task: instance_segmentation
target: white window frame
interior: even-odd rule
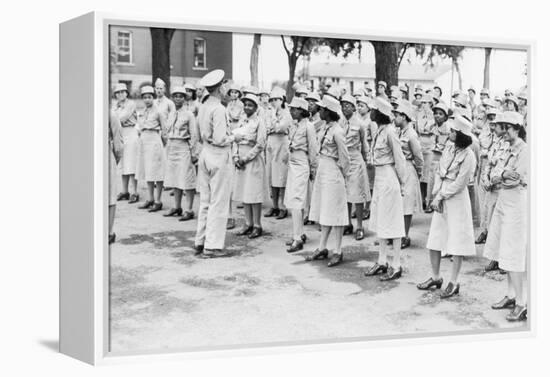
[[[207,65],[207,59],[206,48],[207,46],[206,39],[201,37],[197,37],[193,38],[193,65],[192,69],[195,70],[208,70]],[[203,67],[199,67],[195,66],[195,41],[198,40],[203,41],[204,45],[204,53],[203,51],[204,59],[204,65]]]
[[[117,40],[115,45],[117,50],[116,53],[116,60],[117,60],[116,64],[119,65],[132,66],[134,65],[133,54],[133,35],[132,31],[128,30],[117,30],[116,32],[116,36]],[[127,33],[129,37],[129,53],[130,57],[129,62],[120,62],[118,59],[119,53],[118,55],[119,43],[119,33]]]

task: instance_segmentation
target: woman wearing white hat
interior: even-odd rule
[[[313,125],[316,136],[316,141],[318,145],[324,133],[324,129],[326,122],[320,118],[320,108],[321,98],[317,92],[309,92],[305,99],[308,103],[309,118],[309,122]],[[315,175],[313,175],[308,183],[308,188],[306,201],[306,205],[304,209],[304,225],[310,225],[314,223],[309,218],[309,214],[311,202],[311,197]],[[318,148],[315,152],[316,160],[316,166],[318,163],[318,157],[319,159]]]
[[[528,202],[527,193],[529,162],[529,151],[524,140],[526,135],[522,122],[522,117],[520,113],[505,112],[498,121],[506,124],[506,130],[505,138],[509,145],[508,149],[499,160],[491,175],[491,183],[501,186],[490,227],[485,249],[487,254],[497,255],[500,268],[508,272],[508,295],[491,307],[496,310],[500,309],[513,308],[506,318],[509,321],[522,321],[527,319],[527,306],[524,285],[526,266],[528,235],[527,223],[528,219]]]
[[[184,106],[186,95],[185,87],[175,87],[172,91],[172,98],[174,99],[176,109],[167,121],[167,145],[166,149],[167,161],[164,182],[164,186],[170,188],[174,188],[174,200],[175,206],[168,212],[164,215],[165,217],[176,216],[182,216],[179,221],[186,221],[194,218],[193,206],[193,202],[196,186],[196,173],[194,165],[198,159],[198,133],[195,116]],[[185,191],[185,211],[181,207],[182,197]]]
[[[462,116],[458,116],[450,122],[451,130],[448,143],[439,162],[439,169],[435,178],[434,196],[431,206],[437,211],[433,215],[426,247],[430,250],[430,259],[432,270],[432,277],[416,286],[421,290],[428,290],[434,287],[441,288],[443,280],[440,276],[441,253],[443,252],[453,255],[453,263],[450,281],[439,297],[448,298],[458,294],[460,287],[458,279],[462,263],[463,257],[476,254],[474,238],[471,206],[467,186],[472,179],[475,172],[476,164],[474,153],[470,147],[472,140],[472,124]]]
[[[285,91],[279,87],[275,87],[270,94],[270,103],[273,108],[272,116],[267,127],[266,167],[269,185],[271,189],[271,197],[273,205],[264,216],[269,217],[276,216],[277,219],[284,219],[287,215],[287,211],[284,207],[285,186],[287,181],[289,152],[288,147],[288,132],[292,119],[289,112],[285,107]]]
[[[141,96],[145,106],[144,112],[138,116],[138,128],[140,132],[140,154],[138,164],[138,178],[147,182],[148,194],[148,198],[143,205],[138,208],[142,209],[147,209],[151,212],[155,212],[162,209],[161,197],[165,172],[166,156],[163,149],[163,140],[166,130],[166,120],[162,114],[154,104],[154,98],[155,90],[150,86],[144,86],[141,90]]]
[[[227,111],[228,124],[229,124],[231,131],[239,127],[240,120],[245,116],[243,109],[243,102],[239,99],[242,97],[242,93],[237,84],[233,83],[229,88],[228,92],[229,100],[226,107]]]
[[[350,161],[350,166],[348,174],[346,177],[346,189],[348,205],[348,224],[344,230],[344,235],[353,233],[353,226],[351,223],[351,208],[354,203],[356,210],[356,218],[357,224],[355,236],[355,240],[362,240],[364,236],[363,220],[364,204],[371,200],[369,182],[366,167],[366,161],[370,152],[366,136],[366,124],[361,121],[356,113],[357,102],[351,95],[344,95],[341,100],[342,111],[344,118],[341,123],[346,137],[346,145],[348,150]]]
[[[289,253],[301,250],[306,239],[303,227],[304,223],[304,211],[307,207],[308,189],[309,183],[315,175],[317,164],[317,159],[318,147],[316,134],[313,124],[309,122],[308,102],[304,98],[294,97],[289,106],[291,115],[294,121],[290,128],[289,139],[289,152],[290,150],[288,176],[286,185],[285,206],[291,211],[293,226],[293,235],[291,240],[287,244]]]
[[[182,107],[186,110],[190,112],[196,117],[198,113],[197,90],[195,86],[187,82],[183,87],[185,91],[184,96],[184,101]]]
[[[117,164],[121,158],[123,150],[123,145],[120,121],[117,115],[111,110],[109,121],[109,230],[108,228],[109,236],[109,244],[114,243],[116,238],[116,236],[113,230],[116,209],[117,195]]]
[[[365,272],[365,276],[373,276],[383,273],[382,281],[398,279],[402,276],[401,257],[401,243],[405,233],[403,207],[403,187],[406,177],[405,158],[398,138],[395,129],[392,124],[392,105],[382,98],[378,97],[375,102],[372,117],[379,127],[373,143],[372,153],[375,169],[375,176],[371,210],[370,224],[372,229],[377,235],[380,248],[378,261]],[[393,244],[394,254],[391,266],[387,265],[387,243],[390,239]]]
[[[155,82],[155,87],[154,89],[156,94],[156,98],[154,99],[154,103],[158,110],[164,118],[164,119],[168,119],[175,110],[175,105],[173,101],[166,97],[166,83],[162,79],[158,78]]]
[[[504,101],[504,111],[509,111],[518,112],[519,110],[519,105],[518,100],[515,96],[511,95],[510,95],[506,97]]]
[[[424,164],[424,168],[420,177],[420,181],[423,204],[423,209],[428,209],[431,195],[429,189],[430,189],[431,169],[435,144],[434,140],[435,114],[438,110],[445,111],[445,121],[447,116],[447,112],[445,104],[441,101],[436,105],[432,107],[432,104],[430,100],[425,94],[420,97],[420,109],[416,115],[416,130],[418,134],[422,150]]]
[[[527,104],[528,102],[527,95],[524,91],[518,95],[518,112],[523,115],[524,119],[524,128],[527,128],[528,111]]]
[[[369,151],[372,150],[372,142],[378,130],[378,125],[371,118],[371,107],[374,101],[372,98],[364,96],[359,98],[357,101],[357,109],[360,119],[366,124],[365,133],[366,138],[369,149]],[[367,157],[367,173],[371,194],[372,192],[372,185],[374,181],[375,173],[375,169],[372,163],[372,153],[369,153]],[[365,204],[364,218],[370,218],[370,201]]]
[[[305,259],[309,261],[328,258],[329,254],[327,247],[328,237],[333,229],[336,237],[336,249],[333,253],[328,263],[329,268],[342,262],[343,258],[341,247],[344,226],[348,225],[348,216],[345,179],[348,173],[350,164],[348,151],[346,145],[344,132],[339,123],[339,113],[341,113],[341,106],[337,100],[329,96],[324,96],[321,105],[321,119],[327,122],[319,146],[319,162],[314,182],[309,218],[321,224],[321,235],[319,247]]]
[[[399,130],[399,138],[406,161],[405,168],[406,169],[403,187],[403,207],[405,230],[405,236],[402,240],[401,247],[402,249],[410,246],[409,232],[413,214],[418,213],[422,211],[422,200],[419,179],[423,169],[423,159],[421,147],[417,134],[411,125],[413,114],[412,106],[407,102],[402,101],[394,112],[395,116],[395,124]]]
[[[475,243],[485,243],[487,238],[489,227],[491,223],[499,191],[501,187],[500,185],[491,183],[491,177],[498,162],[506,152],[509,146],[508,142],[505,138],[506,128],[506,123],[503,122],[502,113],[499,111],[495,119],[491,122],[491,126],[494,130],[494,140],[488,152],[488,161],[485,167],[485,170],[481,172],[481,183],[486,193],[481,213],[482,213],[481,224],[482,231],[478,237]],[[484,256],[490,260],[489,264],[485,267],[485,271],[499,270],[499,266],[497,260],[499,255],[493,255],[489,253],[484,248]]]
[[[487,101],[485,103],[486,110],[484,110],[486,122],[483,124],[480,134],[479,132],[480,154],[479,168],[476,183],[478,186],[478,190],[480,209],[480,227],[482,230],[475,242],[477,244],[485,243],[489,222],[489,215],[491,206],[488,201],[490,200],[490,187],[485,180],[487,171],[489,168],[489,154],[497,138],[495,124],[494,120],[498,111],[495,107],[489,106],[491,102]]]
[[[266,88],[261,88],[259,91],[259,102],[260,104],[258,110],[258,117],[263,121],[266,128],[267,129],[268,124],[271,118],[273,109],[269,102],[269,90]]]
[[[129,200],[129,203],[134,203],[139,201],[139,195],[137,192],[137,182],[136,178],[137,164],[139,153],[139,135],[136,126],[137,120],[136,103],[128,98],[129,93],[125,83],[120,83],[115,85],[113,92],[116,100],[113,110],[119,119],[122,127],[121,131],[123,143],[123,147],[122,156],[120,160],[122,175],[122,192],[118,195],[117,200]],[[132,192],[130,194],[129,187],[131,183]]]
[[[434,212],[431,205],[432,194],[436,175],[439,168],[439,162],[446,144],[449,138],[450,132],[450,128],[447,122],[449,115],[449,110],[445,103],[442,101],[433,106],[434,122],[431,128],[433,141],[431,155],[429,156],[430,164],[428,165],[425,159],[425,165],[427,172],[426,208],[425,212],[430,213]]]
[[[236,235],[247,236],[251,239],[260,237],[263,232],[261,221],[261,207],[266,194],[265,163],[263,153],[266,143],[266,132],[264,124],[258,116],[259,101],[256,95],[248,94],[242,98],[244,115],[237,128],[232,131],[234,135],[239,134],[243,139],[234,143],[233,159],[236,169],[236,177],[233,189],[233,200],[243,203],[245,216],[245,225]]]

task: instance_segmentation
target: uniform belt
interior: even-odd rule
[[[434,134],[431,133],[419,133],[420,136],[430,136]]]
[[[279,135],[287,135],[287,132],[272,132],[274,131],[267,133],[267,135],[274,135],[272,134]]]
[[[132,124],[128,125],[120,125],[125,128],[128,127],[135,127],[135,124]]]
[[[158,129],[142,129],[142,132],[148,131],[153,132],[157,132],[157,133],[161,131]]]

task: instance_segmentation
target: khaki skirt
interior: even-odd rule
[[[345,183],[345,178],[334,159],[326,156],[320,156],[319,163],[313,187],[309,219],[325,226],[344,226],[349,224],[348,217],[347,201]]]
[[[121,169],[122,175],[131,175],[137,173],[137,169],[139,154],[139,148],[140,140],[137,129],[133,126],[129,127],[121,127],[121,131],[123,143],[123,147],[122,156],[120,162]]]
[[[349,203],[365,203],[371,200],[369,180],[365,162],[359,149],[349,149],[350,161],[350,167],[346,181],[346,185],[347,199]]]
[[[156,182],[164,180],[166,164],[166,157],[160,134],[159,132],[153,131],[142,131],[140,138],[138,169],[138,180],[143,180],[147,182]]]
[[[190,190],[195,189],[197,184],[196,170],[191,160],[191,152],[188,140],[176,139],[169,139],[166,149],[166,169],[164,181],[164,186],[170,188],[176,188],[182,190]]]
[[[284,203],[287,208],[292,209],[303,209],[307,207],[308,189],[310,170],[309,162],[307,153],[303,151],[295,151],[290,154],[288,173]]]
[[[405,174],[403,204],[403,209],[404,215],[411,215],[422,211],[422,198],[421,194],[419,178],[413,163],[412,160],[407,160],[405,166]]]
[[[112,150],[112,144],[110,141],[109,150],[110,148],[109,155],[109,205],[115,205],[117,201],[118,187],[119,178],[117,175],[117,167],[115,158],[114,154]]]
[[[476,254],[472,219],[472,215],[469,194],[466,186],[462,191],[456,194],[447,200],[443,200],[443,213],[434,212],[433,215],[426,247],[431,250],[437,250],[447,254],[463,256],[470,256]],[[444,179],[443,187],[453,182]]]
[[[247,163],[244,167],[244,169],[235,169],[235,177],[233,189],[232,200],[248,204],[263,203],[267,195],[267,188],[265,176],[265,161],[261,152],[255,158]],[[239,145],[239,154],[242,156],[247,154],[253,147],[249,145]]]
[[[507,271],[518,272],[524,272],[526,269],[526,261],[528,237],[528,229],[527,227],[528,215],[527,189],[520,187],[516,187],[511,189],[502,189],[498,191],[498,196],[489,229],[484,251],[484,255],[489,259],[498,261],[500,268]]]
[[[284,188],[286,184],[288,171],[289,149],[289,145],[288,136],[283,134],[272,134],[267,137],[266,156],[266,167],[268,182],[270,187],[275,187]]]
[[[405,236],[405,231],[403,209],[403,199],[400,186],[395,169],[393,165],[385,165],[381,166],[376,166],[375,177],[371,207],[370,228],[375,232],[379,238],[387,239],[400,238]]]

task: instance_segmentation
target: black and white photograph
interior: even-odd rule
[[[109,26],[108,98],[104,98],[109,120],[108,229],[109,256],[108,281],[109,351],[116,354],[357,341],[398,338],[528,331],[530,324],[529,248],[530,230],[530,139],[528,50],[401,40],[339,39],[317,35],[267,34],[122,25]]]

